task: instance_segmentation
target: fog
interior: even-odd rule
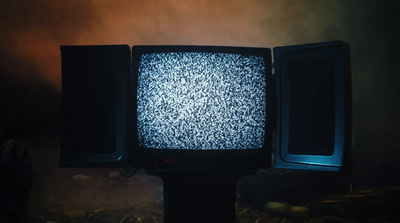
[[[60,45],[75,44],[91,45],[102,44],[118,44],[141,45],[145,44],[220,45],[271,47],[282,45],[314,42],[338,39],[351,42],[354,40],[366,42],[364,38],[378,29],[374,15],[369,15],[376,7],[372,4],[360,4],[332,1],[317,2],[313,1],[281,1],[277,3],[273,1],[178,1],[96,1],[70,1],[66,2],[52,1],[35,1],[13,2],[3,3],[1,11],[1,64],[2,68],[27,81],[32,80],[39,80],[47,83],[52,87],[60,90]],[[36,74],[32,74],[31,70],[37,70]],[[357,13],[354,9],[362,11]]]
[[[131,45],[214,45],[260,47],[269,47],[336,40],[347,41],[351,47],[353,90],[353,165],[355,173],[377,183],[395,182],[399,174],[396,170],[400,169],[400,123],[399,112],[400,91],[397,85],[400,83],[397,58],[399,34],[399,6],[397,1],[310,1],[235,0],[207,1],[189,0],[185,1],[175,0],[163,1],[159,0],[139,1],[71,1],[33,0],[29,1],[4,1],[0,9],[0,104],[6,124],[21,129],[27,126],[34,127],[57,127],[59,123],[61,84],[61,68],[60,45],[126,44]]]

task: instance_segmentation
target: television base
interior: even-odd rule
[[[234,223],[236,218],[236,182],[238,178],[249,174],[228,173],[154,173],[152,174],[161,177],[164,183],[164,223],[187,222],[230,222]]]

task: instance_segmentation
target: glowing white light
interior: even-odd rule
[[[266,108],[265,97],[266,91],[264,59],[262,57],[234,54],[189,52],[175,52],[173,53],[154,53],[141,55],[139,64],[137,102],[137,124],[140,146],[148,148],[165,149],[245,149],[262,148],[264,141]]]

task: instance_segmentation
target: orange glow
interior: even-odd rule
[[[46,82],[51,86],[59,90],[61,86],[61,62],[59,46],[66,45],[128,44],[132,46],[145,44],[156,45],[214,45],[268,47],[280,45],[339,39],[342,37],[329,38],[318,34],[332,25],[339,24],[343,21],[334,14],[343,9],[339,7],[332,7],[332,3],[315,3],[314,1],[286,2],[248,0],[200,1],[194,0],[182,1],[178,0],[124,1],[69,1],[35,0],[22,3],[10,1],[2,5],[0,25],[0,40],[2,44],[0,53],[1,67],[9,73],[28,82],[33,80]],[[332,13],[324,13],[323,8],[329,9]],[[3,58],[12,58],[12,63]]]

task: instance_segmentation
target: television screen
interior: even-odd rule
[[[214,46],[133,46],[132,51],[131,115],[130,144],[133,158],[132,163],[145,167],[149,171],[190,170],[253,170],[261,166],[267,166],[271,163],[268,155],[271,151],[271,133],[272,95],[271,50],[267,48],[233,47]]]
[[[256,149],[262,148],[264,143],[266,119],[266,70],[264,58],[260,56],[229,53],[205,52],[160,52],[141,54],[138,64],[137,106],[137,125],[139,146],[146,148],[159,149],[221,150]]]

